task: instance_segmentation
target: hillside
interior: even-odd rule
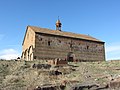
[[[67,64],[69,65],[59,67],[57,66],[51,66],[46,63],[48,62],[32,61],[27,62],[23,61],[9,61],[1,60],[0,63],[0,90],[43,90],[41,89],[36,89],[34,88],[46,87],[50,87],[48,86],[54,87],[55,85],[56,89],[53,90],[83,90],[82,88],[88,88],[84,90],[110,90],[108,85],[109,85],[111,81],[114,81],[120,77],[120,61],[113,61],[95,62],[74,62]],[[57,70],[60,72],[57,75],[53,72]],[[110,87],[114,89],[114,85]],[[60,86],[62,85],[63,87]],[[51,90],[53,89],[48,89]],[[80,89],[77,89],[78,88]],[[96,89],[97,88],[99,89]]]

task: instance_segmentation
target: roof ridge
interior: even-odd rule
[[[88,40],[100,42],[104,42],[100,40],[88,35],[75,33],[71,32],[62,31],[54,30],[46,28],[42,28],[37,26],[32,26],[28,25],[28,27],[32,28],[34,32],[39,32],[49,34],[56,35],[69,37],[74,38],[76,38]]]

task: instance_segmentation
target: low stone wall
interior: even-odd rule
[[[55,60],[48,60],[48,64],[54,65],[56,66],[60,65],[59,66],[67,65],[69,63],[65,60],[61,60],[57,59]]]

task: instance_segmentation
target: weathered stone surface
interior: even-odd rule
[[[57,59],[53,60],[48,60],[48,63],[52,65],[59,66],[63,66],[68,64],[67,60],[60,60],[62,59],[58,60],[60,59]]]
[[[46,69],[50,69],[51,65],[47,64],[34,64],[33,63],[32,68],[43,69],[41,68]]]
[[[58,86],[54,85],[49,85],[51,86],[38,86],[32,90],[65,90],[65,86],[63,85]]]
[[[101,86],[94,84],[90,85],[77,85],[73,86],[70,90],[109,90],[108,85],[105,86]]]
[[[116,89],[114,90],[119,89],[120,89],[120,78],[119,78],[112,80],[109,85],[109,87],[112,89]]]
[[[57,71],[51,71],[50,70],[49,75],[57,75],[55,76],[59,75],[62,75],[62,72],[55,70]]]

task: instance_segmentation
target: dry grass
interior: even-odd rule
[[[45,63],[47,62],[35,61],[28,62],[20,61],[8,61],[2,60],[4,61],[0,61],[0,86],[1,90],[25,90],[29,87],[32,87],[39,86],[47,84],[47,85],[52,84],[60,84],[64,81],[68,82],[67,83],[67,87],[66,90],[74,85],[73,82],[75,83],[76,82],[81,84],[84,83],[90,83],[105,84],[109,82],[112,78],[116,78],[120,77],[120,61],[116,61],[98,62],[83,62],[73,63],[69,63],[69,66],[61,67],[57,68],[63,73],[63,75],[55,76],[51,76],[49,75],[49,71],[52,70],[56,69],[56,68],[52,66],[50,69],[40,69],[32,68],[32,65],[35,64]]]

